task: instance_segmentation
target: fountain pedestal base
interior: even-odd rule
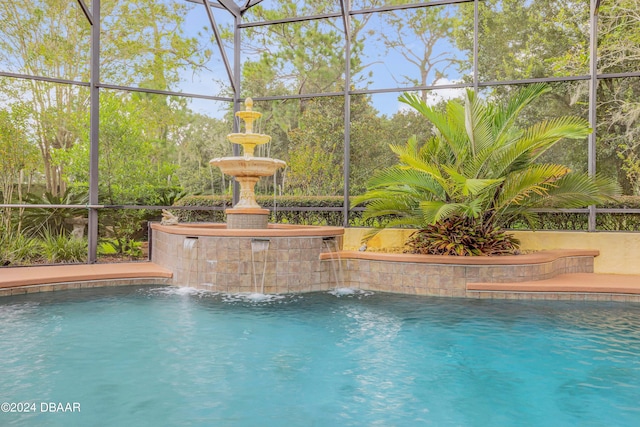
[[[268,209],[256,208],[232,208],[225,210],[227,217],[226,223],[228,229],[266,229],[268,225],[269,211]]]

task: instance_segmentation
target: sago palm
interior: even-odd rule
[[[403,145],[390,144],[390,148],[398,157],[399,163],[380,171],[369,181],[367,192],[354,200],[354,204],[366,204],[365,218],[388,218],[385,227],[409,226],[437,233],[449,224],[460,224],[460,233],[467,233],[472,229],[480,236],[495,233],[515,218],[524,218],[534,229],[538,221],[537,214],[531,210],[538,208],[575,208],[603,202],[620,193],[617,184],[611,180],[572,171],[564,165],[535,162],[543,153],[564,138],[584,139],[591,131],[587,122],[579,117],[561,117],[543,121],[521,129],[515,124],[519,113],[534,100],[551,89],[546,85],[534,84],[519,91],[506,104],[486,103],[479,99],[473,91],[467,91],[463,102],[456,100],[449,101],[443,112],[430,107],[416,95],[404,94],[399,99],[414,108],[435,126],[435,136],[422,143],[413,138]],[[456,229],[450,231],[453,235],[438,244],[443,250],[432,253],[453,253],[468,255],[491,254],[492,250],[465,246],[464,239],[468,236],[456,236]],[[501,245],[497,253],[504,253],[505,249]]]

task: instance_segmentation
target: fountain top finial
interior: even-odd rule
[[[252,111],[252,110],[254,103],[251,97],[247,97],[244,102],[246,109],[246,111]]]

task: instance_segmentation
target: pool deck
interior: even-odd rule
[[[152,262],[67,265],[5,268],[0,269],[0,296],[5,296],[37,292],[107,286],[116,286],[142,284],[169,284],[173,272]],[[520,282],[486,283],[466,283],[469,296],[480,298],[509,298],[513,295],[522,294],[573,294],[577,296],[586,294],[621,295],[635,296],[634,301],[640,293],[640,275],[601,274],[591,273],[559,274],[551,279]]]
[[[134,263],[93,264],[22,267],[4,268],[0,269],[0,296],[5,296],[29,293],[81,288],[115,286],[157,284],[166,284],[173,274],[170,270],[150,262],[136,262]]]

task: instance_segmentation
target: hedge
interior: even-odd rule
[[[342,212],[343,200],[341,196],[310,197],[298,196],[280,196],[275,198],[275,209],[273,196],[264,196],[256,195],[256,201],[260,206],[272,210],[269,218],[270,222],[299,224],[304,225],[327,225],[342,226]],[[230,196],[188,196],[177,201],[174,206],[218,208],[215,210],[177,210],[173,213],[178,216],[180,221],[189,222],[225,222],[224,209],[232,207],[232,201]],[[336,210],[318,210],[322,208],[333,208]],[[300,210],[290,209],[299,208]]]
[[[341,226],[343,222],[343,196],[306,197],[302,196],[279,196],[275,198],[275,210],[273,196],[256,196],[259,205],[272,210],[269,221],[279,223],[289,223],[305,225],[326,225]],[[174,214],[183,222],[225,222],[224,209],[232,207],[231,196],[187,196],[177,201],[173,206],[179,206],[196,208],[200,207],[215,208],[206,210],[195,209],[191,210],[175,210]],[[540,214],[541,223],[538,229],[549,230],[588,230],[588,213],[560,212],[546,212]],[[596,217],[596,230],[611,231],[640,231],[640,214],[619,212],[617,213],[599,213]],[[616,202],[611,202],[597,208],[610,209],[640,209],[640,197],[634,196],[623,196]],[[362,220],[362,209],[350,210],[348,223],[352,226],[363,226],[368,227],[380,225],[374,220]],[[527,228],[526,224],[519,222],[512,223],[510,228],[519,229]],[[334,208],[334,210],[316,210],[320,208]]]

